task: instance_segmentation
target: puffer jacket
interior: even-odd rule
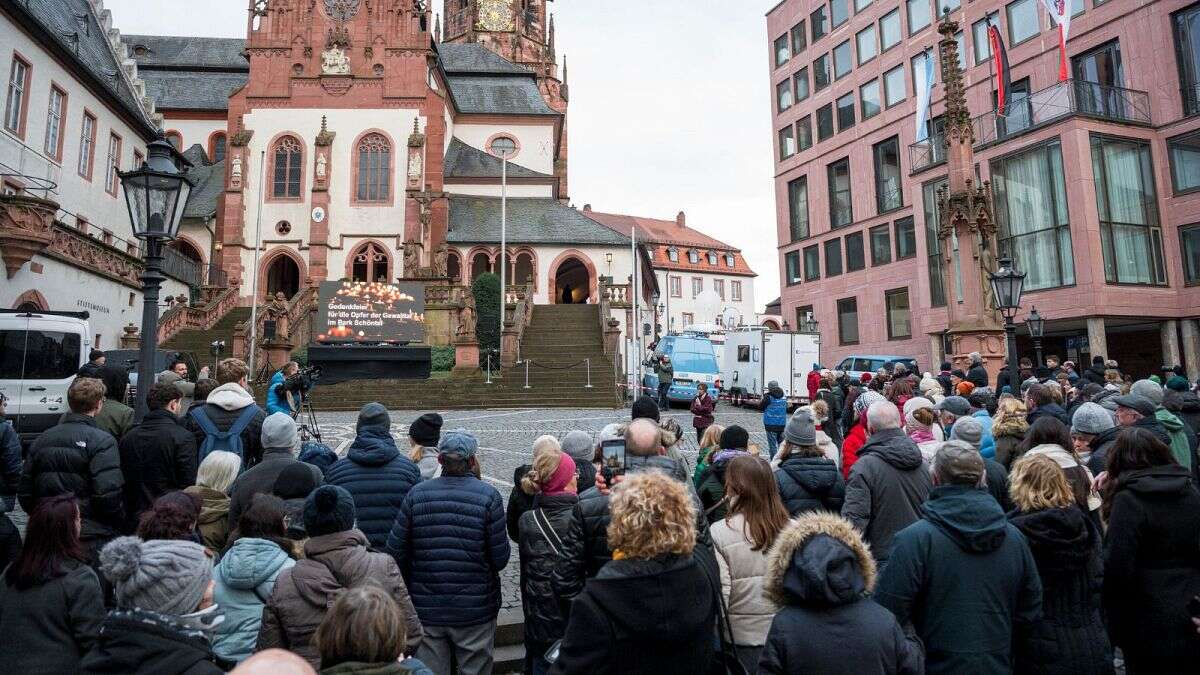
[[[1014,653],[1014,673],[1046,675],[1107,675],[1114,672],[1112,650],[1101,615],[1102,565],[1099,527],[1076,506],[1029,512],[1014,511],[1008,515],[1009,521],[1024,535],[1037,566],[1042,586],[1042,617],[1031,626],[1027,639],[1020,641]]]
[[[341,591],[369,580],[382,586],[397,602],[403,614],[407,638],[405,651],[415,651],[422,638],[423,630],[406,586],[394,561],[389,555],[368,551],[366,536],[357,529],[309,538],[304,545],[304,558],[279,574],[265,606],[256,644],[257,651],[276,647],[291,651],[306,659],[315,669],[320,667],[320,656],[311,639],[333,601]]]
[[[325,482],[346,489],[354,499],[357,512],[357,526],[367,537],[372,547],[382,550],[404,499],[412,488],[422,480],[418,466],[400,452],[386,427],[361,426],[345,457],[332,465],[325,473]]]
[[[876,565],[862,538],[847,521],[833,514],[809,513],[798,518],[780,534],[770,554],[763,583],[766,599],[781,607],[771,623],[766,643],[756,670],[750,663],[749,671],[772,675],[789,675],[802,672],[823,673],[854,673],[858,675],[919,675],[923,672],[922,651],[918,643],[908,640],[894,616],[868,597],[876,583]]]
[[[768,631],[777,607],[763,595],[764,577],[766,573],[768,548],[764,546],[759,550],[753,550],[757,545],[748,538],[745,518],[738,513],[711,525],[710,530],[719,570],[722,594],[726,603],[729,625],[732,635],[725,635],[737,646],[760,646],[765,644]]]
[[[775,387],[770,389],[761,399],[759,408],[763,411],[763,422],[765,430],[780,432],[784,429],[788,421],[787,412],[787,400],[781,388]]]
[[[258,409],[247,426],[240,435],[242,441],[243,461],[242,470],[244,471],[258,463],[262,459],[263,450],[261,442],[262,425],[266,417],[265,411],[258,407],[251,395],[237,383],[227,383],[216,388],[210,393],[203,408],[214,425],[221,430],[229,430],[247,406],[254,406]],[[205,432],[195,420],[193,414],[190,410],[184,422],[186,428],[195,436],[197,448],[203,447]]]
[[[6,673],[26,675],[55,675],[78,672],[80,661],[94,647],[104,616],[104,593],[96,572],[90,567],[77,560],[68,560],[61,566],[62,576],[22,591],[0,576],[0,665]]]
[[[860,452],[867,440],[866,424],[860,421],[853,425],[843,441],[840,466],[843,477],[848,479],[853,466],[858,460]]]
[[[17,498],[26,513],[31,513],[41,498],[72,492],[79,500],[82,523],[81,538],[92,544],[104,542],[117,534],[124,521],[122,490],[124,482],[117,442],[110,434],[99,428],[91,416],[70,412],[63,416],[62,423],[44,432],[32,445],[22,471]]]
[[[215,675],[225,672],[231,664],[226,663],[213,653],[210,642],[212,620],[216,618],[215,611],[182,616],[171,616],[135,609],[117,609],[110,612],[104,620],[96,645],[83,659],[79,672],[84,674],[141,675]]]
[[[179,419],[169,409],[150,410],[139,425],[134,427],[119,440],[123,481],[124,507],[129,525],[127,531],[134,531],[139,514],[149,509],[157,498],[168,492],[182,490],[195,483],[197,470],[197,448],[194,438],[180,423]]]
[[[1090,471],[1076,460],[1074,454],[1055,444],[1043,444],[1031,448],[1025,455],[1045,455],[1056,462],[1063,470],[1071,487],[1076,503],[1086,514],[1099,509],[1100,503],[1099,495],[1093,493],[1093,477]]]
[[[243,661],[253,653],[261,625],[264,605],[271,595],[277,578],[282,571],[291,568],[295,563],[279,545],[269,540],[254,538],[243,538],[236,541],[214,569],[214,600],[225,616],[224,622],[219,625],[213,640],[213,650],[220,657],[237,662]]]
[[[1008,470],[1020,455],[1019,447],[1028,429],[1028,424],[1026,420],[1019,417],[1014,417],[993,423],[992,431],[995,447],[995,455],[994,459]]]
[[[899,429],[888,429],[875,432],[859,452],[859,458],[851,472],[846,488],[846,496],[841,513],[863,534],[877,560],[886,561],[895,534],[920,519],[920,508],[932,488],[932,476],[916,444]]]
[[[835,463],[825,458],[790,457],[781,463],[774,473],[784,505],[791,518],[810,511],[829,511],[839,514],[845,497],[845,483]]]
[[[393,556],[412,594],[412,601],[423,621],[431,625],[454,627],[479,625],[496,619],[501,603],[500,571],[509,563],[510,546],[506,533],[503,500],[495,488],[472,475],[443,477],[422,482],[410,490],[404,500],[387,541],[386,551]]]
[[[230,498],[227,494],[204,486],[194,485],[186,488],[184,492],[201,498],[201,509],[197,524],[204,545],[213,551],[218,553],[224,550],[228,542],[229,532],[237,526],[229,521],[229,512]]]
[[[566,626],[566,620],[555,597],[552,586],[552,574],[557,565],[562,542],[570,523],[572,509],[578,501],[577,495],[542,496],[535,495],[531,509],[524,512],[519,518],[520,581],[522,604],[525,620],[524,633],[527,646],[535,648],[538,654],[545,653],[552,643],[562,637]],[[535,512],[543,514],[552,532],[543,532]],[[558,538],[549,540],[546,535]]]

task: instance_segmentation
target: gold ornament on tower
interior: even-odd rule
[[[476,30],[495,32],[510,32],[515,30],[515,18],[511,0],[479,0]]]

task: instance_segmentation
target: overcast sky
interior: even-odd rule
[[[550,4],[555,17],[560,67],[564,56],[569,62],[569,193],[577,208],[589,202],[596,210],[667,219],[684,209],[689,225],[742,249],[757,276],[755,301],[759,309],[780,293],[773,201],[771,118],[765,12],[779,0],[559,0]],[[125,33],[244,37],[248,0],[106,0],[118,29]],[[433,0],[435,9],[440,12],[444,1]]]

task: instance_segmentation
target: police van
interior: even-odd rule
[[[57,424],[62,414],[68,411],[67,390],[81,366],[86,363],[91,347],[89,312],[0,310],[0,392],[6,400],[6,418],[13,423],[23,442],[28,443],[39,434]]]

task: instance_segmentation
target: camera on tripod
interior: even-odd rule
[[[319,381],[321,374],[321,366],[308,366],[300,368],[296,373],[284,379],[282,386],[284,391],[303,395],[307,394]]]
[[[226,347],[226,342],[223,340],[217,340],[210,343],[210,354],[214,357],[219,357]]]

